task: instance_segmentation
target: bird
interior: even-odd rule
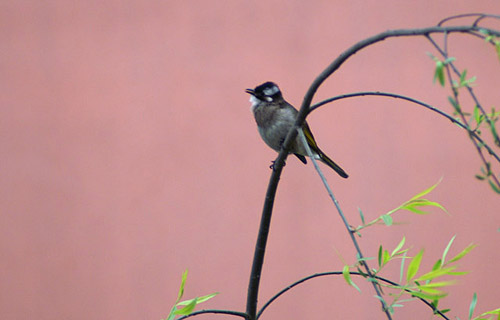
[[[295,123],[298,114],[298,110],[285,100],[279,88],[275,83],[268,81],[252,89],[247,89],[244,91],[250,95],[251,109],[254,115],[260,135],[266,144],[279,153],[288,133]],[[322,162],[331,168],[339,175],[343,178],[348,178],[348,174],[337,164],[326,155],[318,146],[307,122],[302,125],[302,130],[314,158]],[[307,149],[298,135],[289,150],[303,163],[307,164],[306,156],[308,156]]]

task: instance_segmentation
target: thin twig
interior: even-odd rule
[[[498,15],[487,14],[481,13],[469,13],[467,14],[462,14],[449,17],[446,18],[440,21],[440,22],[436,25],[441,26],[446,22],[456,19],[470,17],[479,17],[473,22],[472,26],[477,26],[480,21],[485,18],[489,18],[500,19],[500,16]]]
[[[248,319],[248,315],[246,313],[242,312],[228,310],[208,309],[203,309],[205,310],[201,310],[193,312],[188,315],[183,316],[177,319],[177,320],[181,320],[194,316],[204,314],[223,314],[241,317],[245,319]]]
[[[488,175],[499,188],[500,186],[500,182],[495,174],[491,174],[491,171],[489,163],[486,159],[482,151],[482,140],[477,139],[478,135],[473,131],[469,129],[470,127],[464,113],[460,110],[457,111],[466,127],[469,137],[486,169]],[[453,62],[453,60],[445,65],[449,84],[452,90],[454,101],[460,106],[458,94],[458,89],[454,87],[451,69],[460,78],[460,72]],[[483,115],[487,123],[490,127],[494,127],[496,125],[487,114],[470,86],[466,84],[465,87],[477,107]],[[449,59],[448,49],[448,33],[445,33],[444,42],[444,48],[441,48],[428,34],[427,38],[431,43],[440,53],[445,60]],[[499,137],[493,137],[495,143],[499,146],[500,142],[496,140]],[[492,155],[492,150],[488,146],[487,151]]]
[[[343,275],[343,271],[333,271],[329,272],[318,273],[314,274],[301,279],[289,285],[281,290],[267,301],[259,311],[257,315],[257,319],[264,312],[266,308],[270,306],[275,300],[288,291],[294,287],[307,281],[319,277],[333,275]],[[435,313],[440,315],[443,319],[450,320],[439,310],[433,305],[426,300],[419,297],[415,297],[423,302],[432,309]],[[399,284],[388,279],[378,276],[374,276],[376,279],[394,286],[402,287]],[[350,275],[355,275],[365,277],[365,274],[358,272],[349,271]],[[407,292],[411,294],[411,290],[407,289],[403,289]]]
[[[298,131],[298,135],[301,141],[306,148],[308,155],[311,159],[315,168],[323,183],[338,212],[340,217],[343,222],[345,227],[349,234],[357,252],[358,260],[364,268],[370,279],[374,279],[374,276],[364,258],[363,254],[353,231],[348,222],[340,206],[319,166],[308,144],[304,134],[302,130]],[[382,304],[383,311],[385,312],[388,319],[393,319],[388,309],[387,303],[385,301],[380,291],[378,283],[375,281],[371,281],[371,282],[378,297]]]
[[[324,105],[338,100],[362,96],[375,96],[388,97],[392,98],[405,100],[422,106],[444,117],[468,132],[482,145],[483,145],[488,152],[493,157],[500,163],[500,156],[496,154],[494,150],[474,131],[452,116],[445,112],[424,102],[418,100],[413,98],[402,95],[391,93],[375,91],[367,91],[365,92],[360,92],[345,94],[326,99],[315,104],[310,108],[310,113],[320,107]]]

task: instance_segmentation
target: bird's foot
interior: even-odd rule
[[[271,168],[274,172],[275,170],[275,164],[276,160],[272,161],[271,160],[272,164],[270,166],[270,170]],[[286,164],[286,161],[283,166],[283,168]]]

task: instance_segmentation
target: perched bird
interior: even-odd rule
[[[260,135],[266,144],[274,150],[279,152],[284,142],[289,131],[295,122],[298,112],[292,105],[285,101],[279,88],[274,82],[267,82],[258,86],[254,89],[247,89],[244,91],[250,94],[251,110],[253,111]],[[347,178],[348,174],[324,153],[320,150],[307,123],[304,122],[302,129],[309,146],[315,159],[318,159],[333,169],[343,178]],[[290,151],[305,164],[307,163],[305,156],[308,156],[307,151],[299,136],[297,136],[291,146]]]

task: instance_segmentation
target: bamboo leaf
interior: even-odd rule
[[[477,303],[477,294],[475,293],[474,292],[473,296],[469,309],[469,315],[468,319],[471,320]]]
[[[476,122],[477,126],[478,128],[482,122],[484,118],[480,113],[480,111],[478,105],[475,105],[473,111],[474,118]]]
[[[178,303],[177,305],[188,305],[192,303],[192,301],[196,299],[197,300],[197,304],[204,302],[214,297],[218,294],[220,294],[217,292],[215,293],[209,294],[201,297],[197,297],[193,299],[183,301]]]
[[[445,263],[446,259],[446,257],[450,248],[456,237],[456,235],[454,235],[450,240],[445,249],[443,252],[442,258],[441,261],[441,266]]]
[[[348,265],[345,265],[343,269],[343,275],[344,279],[349,285],[353,287],[359,292],[361,292],[360,288],[352,281],[350,273],[350,269]]]
[[[432,271],[428,272],[414,280],[417,281],[423,281],[432,280],[440,276],[447,275],[455,269],[458,267],[456,266],[450,266],[450,267],[439,269]]]
[[[403,236],[402,240],[400,242],[392,252],[391,255],[391,257],[395,255],[403,246],[405,242],[405,237]]]
[[[359,211],[361,221],[364,226],[365,224],[365,220],[364,215],[361,209],[359,207],[358,209],[358,213]]]
[[[485,312],[478,316],[476,319],[483,319],[483,316],[484,317],[488,315],[497,315],[497,317],[498,315],[497,320],[499,316],[500,317],[500,308],[497,309]],[[491,318],[492,317],[488,318],[491,319]],[[487,318],[484,318],[484,320],[485,319]]]
[[[175,317],[176,306],[174,305],[171,310],[168,316],[165,320],[173,320]]]
[[[390,256],[388,251],[386,250],[384,250],[383,257],[383,265],[387,264],[390,260]]]
[[[176,303],[179,302],[182,297],[184,293],[184,289],[187,278],[188,272],[188,270],[186,269],[183,274],[181,279],[181,283],[180,288],[178,293],[178,297]]]
[[[437,187],[442,180],[442,177],[437,183],[430,187],[424,190],[410,199],[411,200],[409,201],[418,199],[429,193]]]
[[[386,214],[382,215],[381,216],[381,217],[383,221],[386,226],[391,226],[393,223],[393,219],[390,215]]]
[[[453,281],[447,281],[435,282],[424,284],[420,286],[419,285],[419,289],[424,290],[428,288],[433,288],[431,289],[438,288],[439,288],[456,284],[456,281],[452,280]]]
[[[490,179],[488,179],[488,184],[489,182],[490,186],[496,193],[500,194],[500,188]]]
[[[445,83],[444,64],[442,61],[437,60],[436,63],[434,76],[433,80],[434,84],[437,79],[439,83],[439,84],[444,87]]]
[[[450,63],[456,60],[456,58],[452,57],[448,57],[444,62],[445,65]]]
[[[438,295],[429,294],[421,292],[416,292],[412,291],[411,294],[412,296],[417,297],[424,299],[431,300],[438,300],[447,296],[447,293],[437,294]]]
[[[413,258],[408,267],[407,274],[407,282],[411,282],[409,281],[414,278],[419,269],[424,250],[420,250],[414,258]]]
[[[421,207],[432,206],[437,207],[444,211],[444,212],[448,213],[446,209],[440,204],[436,202],[430,201],[426,199],[415,199],[409,201],[401,206],[401,209],[407,210],[422,215],[430,213],[428,212],[420,209]]]
[[[379,268],[382,267],[383,260],[382,262],[383,249],[382,245],[379,246],[378,255],[378,262]]]
[[[464,250],[451,259],[448,263],[451,263],[460,260],[462,258],[477,246],[478,245],[472,244],[471,244],[464,249]]]
[[[402,258],[400,269],[400,277],[399,282],[401,283],[403,278],[404,270],[405,261],[407,257],[406,256],[406,251],[405,251]]]
[[[182,308],[175,311],[174,314],[179,315],[187,315],[191,313],[193,311],[197,304],[197,298],[195,298],[189,301],[191,302]]]
[[[495,41],[495,47],[498,59],[500,60],[500,41],[496,40],[498,41]]]
[[[457,113],[461,113],[461,108],[457,101],[454,98],[450,96],[449,95],[448,99],[451,104],[454,108]]]

